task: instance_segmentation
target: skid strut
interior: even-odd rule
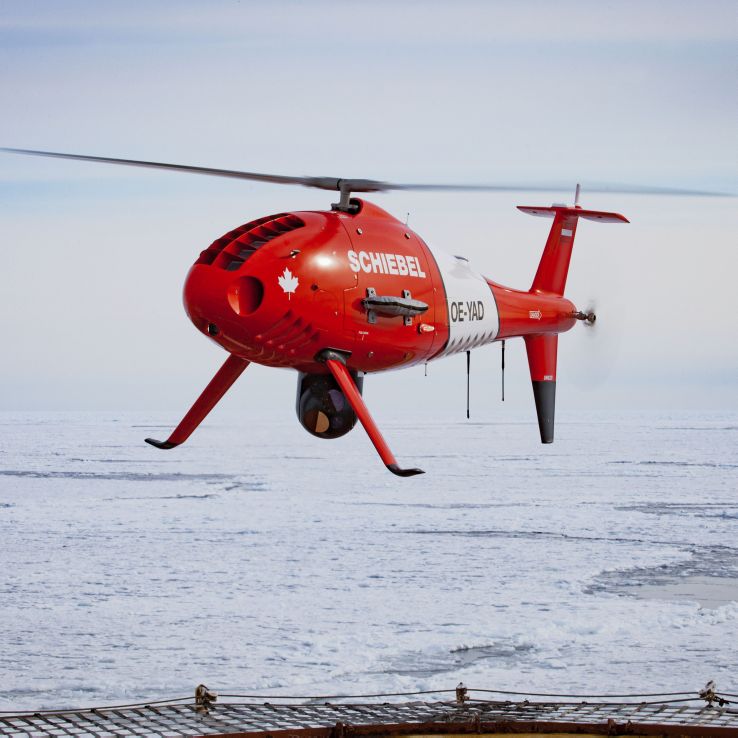
[[[417,468],[404,469],[399,466],[394,456],[373,419],[347,368],[343,355],[336,351],[328,351],[322,352],[317,358],[325,362],[343,393],[363,426],[385,465],[393,473],[399,476],[406,477],[424,473],[424,470]]]
[[[161,449],[171,449],[183,443],[200,424],[251,362],[231,354],[166,441],[161,441],[150,438],[144,439],[147,443]]]

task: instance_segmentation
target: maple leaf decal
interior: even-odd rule
[[[288,299],[291,299],[291,293],[294,293],[299,284],[298,276],[293,276],[289,269],[285,267],[284,273],[280,276],[278,276],[278,282],[284,292],[288,294]]]

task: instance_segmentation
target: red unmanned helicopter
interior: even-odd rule
[[[451,255],[429,245],[406,225],[376,205],[351,194],[394,190],[519,191],[549,191],[554,188],[498,185],[453,185],[397,184],[373,180],[288,176],[2,147],[5,152],[218,176],[339,191],[339,201],[327,211],[288,212],[257,218],[223,235],[201,253],[188,273],[184,287],[185,310],[197,329],[226,350],[228,358],[166,441],[147,438],[146,443],[167,450],[184,443],[251,362],[298,371],[296,411],[301,425],[310,433],[325,440],[342,437],[360,420],[386,467],[399,477],[424,473],[420,468],[400,468],[362,398],[364,374],[417,365],[498,341],[521,336],[525,342],[542,444],[553,443],[558,336],[580,321],[593,325],[596,315],[578,310],[563,294],[579,218],[609,223],[628,223],[622,214],[582,209],[577,185],[574,206],[518,207],[523,213],[554,219],[530,290],[516,290],[501,285],[479,274],[465,258]],[[604,186],[592,191],[658,194],[711,194],[699,192],[638,187]]]

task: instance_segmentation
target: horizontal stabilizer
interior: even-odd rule
[[[574,216],[583,218],[589,220],[604,222],[619,222],[630,223],[623,215],[616,213],[603,211],[587,210],[577,207],[557,206],[545,207],[517,206],[520,211],[527,214],[540,217],[554,218],[559,212],[564,216]]]
[[[561,296],[564,292],[577,225],[580,218],[601,222],[618,223],[629,223],[625,217],[617,213],[584,209],[579,206],[554,205],[549,207],[517,206],[521,212],[531,215],[554,219],[548,237],[530,292],[549,293]]]

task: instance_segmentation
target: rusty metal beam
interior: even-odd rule
[[[598,723],[516,720],[448,722],[409,723],[366,725],[355,726],[338,723],[332,727],[239,732],[218,734],[208,733],[196,738],[391,738],[395,735],[420,738],[425,735],[461,735],[476,734],[480,736],[506,734],[557,734],[626,736],[660,736],[692,738],[738,738],[738,728],[727,727],[669,724],[634,723],[630,721],[622,723],[610,719]]]

